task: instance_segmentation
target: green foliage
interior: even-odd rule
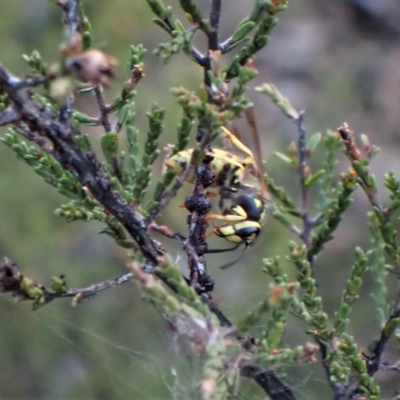
[[[379,202],[377,181],[371,171],[370,162],[380,149],[370,144],[367,135],[360,135],[362,149],[357,144],[354,135],[345,124],[336,131],[317,132],[307,138],[303,116],[273,84],[265,83],[253,89],[267,97],[296,128],[299,140],[288,144],[287,149],[273,152],[278,162],[297,175],[299,183],[299,201],[293,200],[284,184],[280,187],[270,175],[261,176],[269,192],[268,203],[273,210],[272,215],[296,241],[290,240],[286,260],[290,265],[289,270],[283,267],[277,255],[263,260],[266,289],[260,300],[233,326],[219,310],[208,286],[201,281],[207,273],[204,257],[206,218],[192,229],[204,215],[189,208],[189,238],[153,223],[182,185],[188,168],[201,166],[207,169],[212,163],[214,140],[220,136],[221,127],[242,116],[253,105],[247,95],[252,81],[257,75],[253,60],[266,45],[277,22],[277,14],[286,8],[288,0],[256,0],[250,14],[241,21],[224,43],[218,43],[218,2],[212,2],[212,15],[205,16],[195,0],[180,0],[180,7],[190,24],[187,28],[161,0],[146,0],[155,16],[153,21],[171,37],[170,42],[158,44],[154,52],[167,64],[174,55],[182,53],[202,70],[204,77],[194,92],[182,86],[170,89],[181,112],[176,118],[176,139],[167,156],[173,156],[187,149],[192,138],[196,141],[181,178],[171,171],[160,172],[162,167],[154,165],[160,157],[166,117],[171,111],[154,103],[147,113],[148,130],[144,136],[137,124],[136,108],[138,84],[144,77],[146,49],[141,44],[129,46],[127,78],[108,105],[105,101],[100,79],[82,79],[61,67],[50,69],[37,51],[23,57],[29,67],[27,79],[22,83],[31,90],[23,93],[29,101],[28,106],[16,100],[20,89],[12,82],[3,82],[0,95],[0,114],[5,120],[8,112],[18,110],[19,118],[0,140],[69,201],[57,208],[55,213],[69,221],[102,222],[100,233],[110,236],[120,247],[130,250],[131,261],[127,280],[134,278],[149,300],[202,361],[200,391],[203,399],[226,399],[235,397],[237,376],[247,364],[283,370],[289,366],[317,362],[318,352],[335,398],[379,398],[380,389],[373,376],[384,365],[381,359],[387,341],[398,334],[397,329],[400,319],[400,304],[390,296],[387,286],[388,274],[399,277],[400,257],[395,218],[400,208],[400,182],[392,171],[386,175],[384,184],[390,193],[387,207]],[[358,186],[363,190],[370,204],[368,219],[371,239],[369,249],[355,248],[355,261],[340,260],[349,267],[349,275],[333,317],[326,309],[318,284],[316,270],[323,267],[318,259],[326,244],[334,239],[338,228],[345,218]],[[362,295],[363,278],[369,271],[374,281],[373,298],[380,331],[373,333],[379,338],[368,354],[362,352],[355,337],[350,335],[350,319],[355,303]],[[68,291],[64,276],[52,278],[49,292],[42,285],[23,275],[15,275],[17,287],[5,287],[6,276],[4,267],[0,275],[1,291],[9,291],[37,307],[72,293],[74,305],[90,297],[87,290]],[[75,56],[85,58],[93,47],[92,27],[80,1],[76,16],[80,22],[76,27],[65,9],[66,27],[64,49],[74,50],[73,38],[78,34],[82,43]],[[186,278],[174,263],[164,247],[149,234],[154,228],[181,245],[189,258],[190,277]],[[77,93],[94,93],[100,115],[93,118],[74,104],[72,90],[64,90],[60,98],[51,90],[65,78]],[[289,313],[300,321],[313,343],[286,344],[286,333],[290,330]],[[208,203],[198,167],[193,197],[206,210]],[[231,194],[232,208],[221,213],[239,218],[245,210]],[[198,33],[205,33],[208,48],[204,55],[195,46]],[[337,171],[339,154],[343,148],[351,168]],[[104,131],[99,138],[88,137],[86,126],[100,127]],[[87,166],[86,174],[79,174],[75,159]],[[149,263],[149,242],[158,251]],[[102,65],[97,74],[111,76],[111,72]],[[137,223],[134,229],[126,222],[126,215]],[[235,49],[236,54],[230,61],[224,56]],[[186,215],[180,219],[181,227],[188,223]],[[117,205],[117,212],[111,212],[110,201]],[[52,117],[42,122],[37,120],[43,115]],[[318,168],[311,172],[311,159]],[[31,78],[46,78],[33,84]],[[88,190],[91,182],[98,192]],[[192,245],[197,239],[204,247]],[[272,397],[270,389],[259,385]],[[113,279],[108,287],[118,284]]]
[[[358,294],[362,283],[362,278],[367,268],[368,257],[370,254],[365,254],[360,248],[356,248],[355,255],[356,253],[356,261],[351,270],[351,275],[347,283],[340,303],[340,307],[335,315],[333,325],[335,333],[340,336],[345,331],[348,326],[350,321],[349,319],[350,313],[355,302],[359,298]]]
[[[160,44],[156,50],[155,49],[155,54],[162,57],[165,64],[169,62],[172,56],[181,52],[184,51],[188,52],[191,46],[194,35],[194,31],[183,31],[185,32],[177,31],[172,31],[173,40],[169,43]]]
[[[133,163],[136,167],[134,172],[131,176],[133,187],[133,199],[138,205],[144,197],[147,188],[150,183],[151,175],[151,166],[158,156],[160,152],[158,144],[158,139],[163,130],[162,121],[164,117],[164,110],[159,108],[156,104],[154,104],[151,112],[147,113],[147,115],[149,122],[149,130],[148,132],[143,155],[140,164],[135,160]],[[134,143],[137,139],[137,133],[131,131],[130,138],[131,142],[129,144],[133,153],[129,154],[133,157],[137,154],[137,148]]]
[[[258,92],[266,95],[271,98],[271,99],[288,118],[295,120],[299,118],[298,112],[292,107],[287,98],[284,97],[273,84],[265,84],[262,86],[254,88]]]

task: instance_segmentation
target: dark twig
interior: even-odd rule
[[[394,332],[395,328],[399,323],[400,313],[400,294],[399,294],[391,309],[390,314],[381,332],[379,340],[376,343],[372,351],[372,355],[367,358],[367,364],[368,374],[371,376],[380,369],[382,355],[385,349],[387,343],[392,336]]]
[[[214,284],[213,280],[207,275],[206,264],[204,256],[207,250],[207,246],[205,238],[206,230],[205,216],[211,210],[211,204],[206,195],[205,189],[214,181],[214,175],[211,171],[210,167],[211,157],[202,164],[196,167],[196,179],[193,194],[186,199],[185,205],[190,214],[188,218],[189,236],[189,244],[195,250],[194,254],[188,254],[188,258],[190,273],[190,281],[192,286],[200,293],[204,292],[208,293],[212,291]]]
[[[207,56],[203,65],[204,71],[204,83],[207,87],[211,87],[211,82],[208,73],[212,68],[212,57],[216,57],[215,56],[214,52],[219,51],[219,25],[221,9],[221,0],[212,0],[210,14],[209,18],[210,28],[207,34],[208,38],[208,47]]]
[[[83,185],[87,187],[92,195],[112,214],[120,221],[139,246],[150,267],[158,264],[157,258],[158,254],[156,246],[147,233],[145,224],[141,216],[137,215],[131,207],[121,197],[117,192],[111,190],[107,177],[101,170],[100,165],[93,155],[83,153],[73,140],[71,128],[65,124],[61,124],[56,114],[51,110],[33,101],[30,97],[30,93],[25,89],[15,89],[15,85],[19,83],[20,79],[12,75],[0,65],[0,83],[9,96],[9,100],[18,111],[24,115],[25,122],[30,130],[35,131],[40,135],[46,137],[52,142],[57,158],[64,168],[72,172]]]
[[[22,122],[18,122],[16,125],[21,131],[24,134],[27,139],[37,144],[41,149],[50,154],[54,156],[55,156],[51,146],[49,142],[45,139],[37,135],[31,130]]]
[[[0,113],[0,126],[2,126],[19,121],[21,119],[21,115],[15,107],[11,106],[10,106]]]
[[[219,25],[221,10],[221,0],[212,0],[211,8],[210,13],[210,18],[209,20],[211,29],[208,35],[208,46],[209,50],[219,50]]]
[[[347,400],[347,396],[345,394],[346,384],[343,382],[333,382],[331,379],[332,374],[331,371],[331,365],[327,358],[328,354],[328,348],[326,344],[321,342],[320,340],[316,339],[319,346],[322,358],[322,365],[324,369],[330,386],[334,394],[334,400]]]
[[[103,93],[103,90],[101,86],[95,86],[94,91],[95,95],[98,106],[99,106],[100,114],[99,120],[102,125],[103,126],[106,133],[112,131],[111,123],[110,122],[108,117],[109,109],[105,101]]]
[[[59,116],[58,115],[59,121],[59,122],[63,124],[69,128],[71,128],[71,120],[73,109],[73,104],[74,100],[73,95],[70,95],[66,97],[64,105],[60,107]]]
[[[57,78],[57,74],[46,74],[48,75],[34,77],[30,78],[27,78],[19,83],[17,86],[18,88],[33,87],[37,86],[42,85]]]
[[[241,375],[248,378],[253,379],[268,395],[272,400],[294,400],[295,398],[293,394],[291,389],[280,380],[272,370],[268,370],[262,371],[260,368],[253,365],[245,365],[240,368]]]
[[[68,28],[69,34],[71,38],[78,32],[80,25],[81,21],[78,15],[78,11],[80,0],[58,0],[57,4],[64,12],[64,23]]]

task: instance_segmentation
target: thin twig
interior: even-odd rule
[[[298,144],[298,150],[299,158],[298,171],[300,176],[301,192],[301,201],[300,205],[301,211],[305,216],[308,215],[308,192],[305,184],[306,178],[305,174],[307,165],[306,140],[306,131],[304,125],[304,111],[299,111],[299,117],[297,123],[299,133]]]
[[[304,124],[304,111],[300,111],[298,114],[298,119],[296,120],[299,134],[298,143],[298,152],[299,158],[298,171],[300,178],[300,211],[303,222],[303,228],[301,233],[299,236],[306,246],[307,250],[310,250],[312,245],[312,230],[319,218],[310,218],[308,202],[308,189],[306,184],[307,174],[307,155],[306,132]],[[310,255],[311,256],[307,258],[311,266],[312,272],[314,275],[314,263],[315,257]]]
[[[182,245],[183,246],[187,246],[188,244],[188,239],[179,233],[175,233],[166,226],[164,225],[159,225],[154,222],[152,222],[148,227],[149,231],[157,232],[167,237],[176,241]]]
[[[158,204],[149,214],[145,219],[145,224],[148,225],[153,222],[154,218],[162,212],[162,211],[176,195],[194,169],[194,165],[188,164],[184,171],[181,175],[174,183],[172,187],[163,194]]]
[[[303,234],[302,230],[295,225],[293,223],[290,228],[291,232],[293,233],[300,238],[302,238]]]
[[[300,202],[300,210],[302,215],[303,223],[303,231],[301,237],[308,250],[311,245],[311,232],[313,226],[309,217],[308,204],[308,189],[306,185],[306,178],[307,162],[306,139],[306,132],[304,124],[304,111],[299,111],[299,117],[297,120],[297,124],[299,133],[298,144],[298,149],[299,159],[298,170],[300,178],[300,189],[301,193]]]
[[[157,223],[151,222],[148,227],[149,231],[157,232],[167,237],[176,241],[182,245],[182,247],[186,252],[189,258],[193,258],[198,265],[198,267],[202,263],[194,248],[190,243],[188,238],[179,233],[175,233],[170,230],[167,226],[161,225],[162,226],[155,224]]]
[[[331,380],[332,375],[331,370],[331,363],[327,360],[328,352],[328,348],[326,344],[321,342],[320,340],[316,339],[319,346],[322,358],[322,365],[325,371],[327,379],[332,390],[334,394],[334,400],[347,400],[347,396],[345,394],[345,390],[346,386],[345,382],[335,382]]]
[[[99,293],[107,289],[115,287],[127,282],[128,282],[132,279],[133,275],[132,273],[128,273],[109,279],[104,281],[93,284],[87,287],[81,288],[69,288],[63,293],[58,294],[51,292],[46,294],[46,298],[52,299],[59,298],[74,297],[78,295],[80,296],[80,301],[87,300],[92,298]]]
[[[100,117],[98,118],[100,122],[104,128],[105,132],[111,132],[112,130],[111,124],[108,117],[109,109],[105,101],[103,93],[103,90],[101,86],[95,86],[94,91],[97,103],[99,107],[100,113]]]
[[[192,46],[190,50],[190,53],[194,59],[200,66],[204,67],[206,61],[206,57],[198,50],[193,46]]]
[[[128,273],[109,279],[91,285],[83,288],[66,288],[65,276],[60,276],[57,289],[53,288],[49,290],[44,286],[25,276],[20,271],[18,265],[14,263],[8,258],[4,258],[0,266],[0,292],[10,292],[18,298],[25,300],[33,300],[35,307],[47,304],[57,298],[67,298],[76,297],[78,302],[90,299],[99,293],[105,290],[122,284],[127,282],[133,277],[133,273]]]
[[[354,140],[354,134],[350,129],[347,123],[343,123],[338,129],[338,131],[342,138],[349,158],[352,163],[353,164],[361,159],[361,152],[357,147]],[[361,181],[360,185],[366,194],[371,204],[375,207],[382,213],[382,208],[378,200],[375,190],[367,180],[365,176],[358,174]]]
[[[233,37],[231,36],[219,45],[219,50],[223,53],[230,47],[233,42]]]
[[[391,371],[400,372],[400,366],[395,364],[383,363],[381,363],[379,367],[379,370],[384,371]]]

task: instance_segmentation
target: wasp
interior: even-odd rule
[[[246,155],[241,157],[226,150],[216,148],[207,150],[206,156],[212,156],[211,169],[215,177],[207,194],[211,197],[219,197],[219,213],[210,213],[206,215],[205,222],[214,221],[221,221],[221,225],[217,225],[206,235],[209,237],[214,234],[225,239],[234,244],[232,248],[208,250],[208,253],[217,253],[234,250],[242,244],[245,244],[245,250],[251,245],[261,232],[262,222],[266,215],[267,207],[269,202],[263,177],[261,151],[253,112],[251,109],[246,115],[254,138],[256,155],[225,127],[221,128],[225,140],[238,150]],[[191,159],[193,148],[181,151],[168,159],[165,164],[167,168],[172,170],[178,175],[182,174]],[[193,183],[196,175],[192,173],[185,181]],[[234,264],[238,259],[222,267],[225,268]],[[255,178],[256,184],[250,180]],[[218,190],[216,192],[210,190]]]

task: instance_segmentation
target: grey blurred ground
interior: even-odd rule
[[[14,304],[5,296],[0,296],[0,399],[191,399],[200,378],[196,362],[166,329],[164,322],[150,305],[142,302],[137,287],[129,284],[101,295],[75,309],[65,302],[59,301],[33,313],[27,304]],[[355,131],[365,133],[383,150],[372,164],[378,180],[389,170],[398,171],[400,147],[399,122],[400,88],[399,5],[397,0],[323,2],[315,0],[298,0],[280,18],[280,22],[272,35],[270,43],[257,60],[258,75],[255,84],[272,81],[297,108],[306,110],[306,125],[310,133],[335,128],[346,120]],[[125,272],[126,256],[108,238],[96,235],[97,226],[80,223],[69,224],[53,215],[53,211],[62,199],[24,164],[17,162],[8,148],[0,146],[0,256],[7,255],[19,264],[27,274],[43,282],[52,275],[66,273],[70,286],[82,286]],[[168,87],[180,85],[195,89],[201,80],[201,71],[179,55],[166,66],[151,53],[157,43],[169,40],[163,32],[152,25],[147,4],[143,1],[116,0],[112,1],[86,1],[88,15],[94,28],[96,45],[121,60],[115,89],[123,81],[129,44],[143,43],[150,51],[146,61],[146,80],[139,85],[137,107],[139,125],[145,130],[145,113],[154,100],[167,108],[167,133],[162,139],[165,144],[174,140],[174,128],[180,116]],[[59,10],[45,0],[15,0],[1,3],[0,30],[0,61],[15,72],[22,73],[27,70],[20,56],[37,48],[48,62],[59,57],[58,48],[62,35]],[[215,293],[221,307],[233,320],[263,296],[270,282],[261,272],[261,257],[286,254],[288,240],[293,238],[276,221],[270,221],[254,249],[239,264],[226,272],[212,267],[222,264],[222,257],[209,256],[209,268],[217,283]],[[367,247],[369,239],[365,216],[368,204],[359,191],[341,227],[318,261],[317,277],[321,294],[328,312],[334,312],[354,258],[352,251],[355,245]],[[296,130],[266,98],[253,93],[268,171],[279,184],[285,184],[296,196],[297,178],[270,154],[277,150],[284,151],[296,135]],[[286,379],[300,399],[332,398],[319,366],[304,366],[291,369]],[[377,323],[372,311],[374,306],[369,294],[373,287],[372,279],[368,276],[362,291],[363,297],[354,310],[351,329],[361,346],[366,346],[377,336]],[[226,37],[237,22],[241,20],[252,2],[223,1],[222,38]],[[178,207],[188,192],[188,187],[164,213],[163,219],[173,230],[185,232],[185,220],[177,218]],[[303,327],[293,322],[286,338],[292,345],[301,344],[308,340]],[[384,398],[393,398],[397,376],[386,373],[378,375],[385,384]],[[248,399],[263,398],[257,388],[250,384],[245,384]],[[89,95],[79,101],[87,112],[96,112]],[[183,254],[171,243],[165,242],[180,262],[184,266]],[[386,357],[392,360],[399,356],[391,346]],[[343,157],[338,169],[347,170],[347,162]],[[95,142],[100,132],[92,129]],[[210,2],[199,1],[206,10]],[[177,8],[178,1],[166,2]],[[288,265],[288,274],[295,272]]]

